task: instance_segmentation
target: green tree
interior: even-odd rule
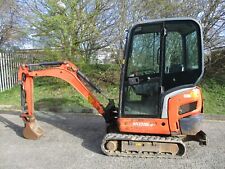
[[[205,48],[209,50],[224,44],[225,14],[224,10],[225,0],[126,0],[119,1],[115,0],[57,0],[27,0],[27,7],[31,9],[31,12],[27,13],[26,17],[30,22],[33,30],[32,34],[34,35],[40,40],[41,46],[49,49],[50,53],[57,53],[69,59],[82,58],[87,62],[95,55],[97,50],[109,46],[117,51],[117,56],[119,61],[123,54],[125,34],[125,29],[128,29],[133,23],[146,20],[173,17],[191,17],[200,21],[203,26]]]
[[[98,49],[102,48],[108,45],[105,37],[103,34],[108,28],[110,24],[103,20],[98,19],[103,16],[102,15],[108,8],[107,1],[103,1],[69,0],[59,1],[51,0],[47,0],[37,1],[33,0],[27,2],[33,13],[33,18],[31,24],[32,28],[34,28],[36,33],[35,36],[44,39],[44,46],[55,51],[60,51],[64,58],[71,59],[83,58],[85,62],[88,62]]]

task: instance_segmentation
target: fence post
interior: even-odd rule
[[[2,87],[3,83],[2,78],[2,59],[3,61],[2,57],[2,53],[0,51],[0,91],[3,91]]]
[[[6,87],[5,74],[6,74],[5,71],[6,71],[5,68],[5,53],[3,53],[2,57],[3,55],[2,66],[3,67],[2,70],[3,75],[2,73],[3,85],[3,92],[6,88]]]
[[[4,75],[4,53],[1,53],[1,57],[0,64],[1,69],[0,73],[1,79],[1,91],[4,91],[5,89]]]

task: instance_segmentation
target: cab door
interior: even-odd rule
[[[192,20],[188,20],[180,22],[175,20],[176,21],[165,22],[165,28],[167,31],[165,39],[165,45],[164,52],[165,50],[164,60],[165,58],[164,64],[163,81],[162,85],[163,85],[166,91],[175,87],[192,84],[194,85],[198,82],[201,77],[203,73],[203,66],[202,47],[201,30],[200,26],[196,22]]]

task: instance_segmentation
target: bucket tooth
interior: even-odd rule
[[[25,123],[25,126],[23,130],[23,136],[28,139],[36,140],[40,138],[43,134],[44,133],[43,131],[38,125],[35,119],[29,122]]]

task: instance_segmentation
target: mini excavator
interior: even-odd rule
[[[203,101],[201,89],[197,85],[203,75],[204,68],[203,51],[202,32],[201,27],[197,21],[189,18],[179,18],[175,19],[166,19],[140,23],[136,24],[129,29],[126,38],[125,50],[121,72],[119,100],[118,106],[115,105],[113,100],[109,99],[108,105],[103,106],[92,93],[90,88],[94,89],[97,93],[103,92],[97,87],[72,63],[68,61],[60,62],[51,62],[20,65],[18,75],[21,86],[21,98],[22,112],[21,117],[25,124],[23,132],[24,137],[28,139],[37,139],[43,135],[43,131],[37,124],[34,113],[33,88],[34,84],[33,79],[37,77],[54,77],[59,78],[67,82],[75,88],[103,117],[107,125],[107,133],[104,137],[101,146],[103,153],[110,156],[128,156],[149,157],[156,156],[161,157],[168,156],[175,157],[184,155],[186,151],[185,141],[197,141],[201,145],[206,145],[206,134],[201,130],[201,126],[203,118]]]

